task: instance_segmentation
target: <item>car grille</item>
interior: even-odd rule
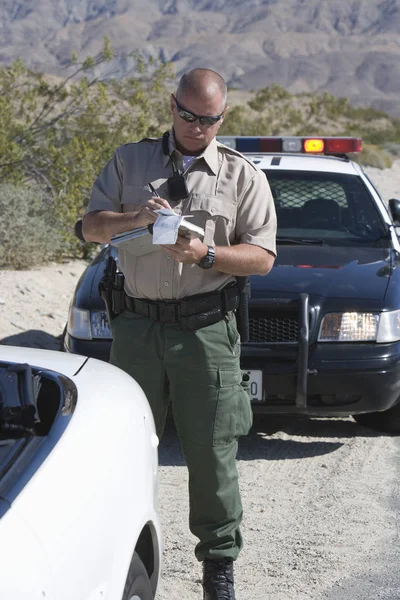
[[[249,322],[249,343],[297,343],[299,338],[299,322],[297,316],[292,315],[276,316],[261,314],[257,314],[250,315]]]

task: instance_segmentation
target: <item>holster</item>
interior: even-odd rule
[[[124,277],[122,273],[117,271],[117,263],[113,257],[109,257],[102,278],[99,283],[98,290],[105,303],[109,322],[124,310],[125,306]]]
[[[237,325],[239,333],[241,338],[241,342],[248,342],[249,338],[249,300],[251,293],[250,283],[247,276],[237,276],[236,278],[239,290],[239,308],[237,312]]]

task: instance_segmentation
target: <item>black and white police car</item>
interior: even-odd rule
[[[250,374],[253,411],[260,413],[295,413],[324,416],[352,416],[360,423],[384,432],[400,433],[400,248],[396,227],[400,224],[400,200],[391,199],[387,207],[360,165],[348,157],[361,150],[361,140],[356,138],[240,137],[219,137],[219,141],[235,148],[265,172],[275,200],[278,222],[277,246],[278,254],[274,267],[267,277],[252,276],[249,308],[250,330],[249,342],[242,343],[242,368]],[[64,351],[107,359],[110,352],[111,336],[104,304],[98,293],[98,284],[109,256],[117,254],[115,248],[106,245],[82,275],[71,304],[63,345]]]

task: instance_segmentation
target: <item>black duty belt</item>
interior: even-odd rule
[[[165,323],[179,323],[184,330],[195,330],[220,321],[230,311],[236,310],[239,305],[239,291],[236,284],[232,284],[227,286],[221,290],[209,293],[189,296],[180,300],[162,301],[155,301],[131,297],[126,295],[125,300],[125,308],[131,311],[147,317],[151,319]]]

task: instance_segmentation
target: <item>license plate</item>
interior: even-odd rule
[[[244,372],[249,375],[250,379],[249,384],[250,382],[249,391],[251,402],[262,402],[263,400],[262,370],[248,370]]]

